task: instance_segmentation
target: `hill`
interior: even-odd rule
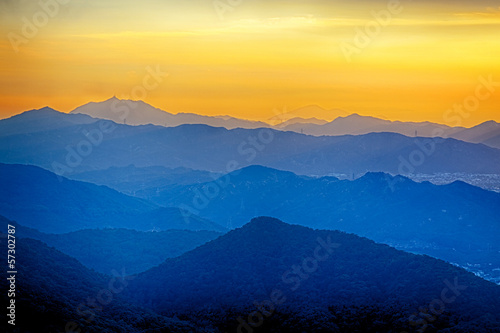
[[[0,121],[0,132],[2,136],[40,132],[57,129],[82,124],[93,124],[99,121],[99,119],[95,119],[87,115],[78,114],[70,115],[65,114],[48,107],[45,107],[40,109],[27,111],[22,113]]]
[[[151,124],[169,127],[179,126],[185,124],[202,124],[230,129],[237,128],[253,128],[268,127],[269,125],[265,123],[240,119],[227,116],[220,116],[216,117],[204,116],[192,113],[181,113],[173,114],[154,107],[142,101],[123,100],[113,97],[105,101],[99,102],[91,102],[74,109],[70,114],[84,114],[96,118],[111,120],[117,123],[123,123],[131,125],[146,125]]]
[[[176,319],[163,317],[128,302],[122,297],[123,292],[134,277],[122,275],[124,271],[116,272],[116,276],[108,276],[97,273],[83,266],[76,260],[38,241],[31,239],[24,239],[16,241],[16,254],[15,297],[9,297],[7,291],[11,289],[6,278],[1,278],[0,287],[4,292],[1,297],[3,304],[10,304],[11,299],[15,299],[15,326],[5,324],[5,332],[93,332],[97,333],[110,332],[125,332],[140,333],[146,329],[150,332],[187,332],[204,331],[193,324]],[[0,244],[3,252],[7,254],[7,242],[3,236]]]
[[[229,130],[201,125],[185,125],[169,128],[151,125],[133,126],[115,124],[101,119],[97,124],[77,125],[47,131],[12,135],[0,135],[0,162],[36,165],[64,176],[114,167],[125,167],[132,164],[137,167],[160,166],[171,168],[182,167],[220,173],[226,173],[248,165],[257,164],[307,175],[328,175],[333,173],[356,174],[371,172],[386,172],[395,174],[424,173],[428,174],[447,173],[500,174],[500,150],[485,146],[451,139],[432,141],[426,138],[412,138],[392,133],[374,133],[356,136],[317,137],[267,129],[239,129]]]
[[[411,122],[391,121],[374,117],[353,114],[343,117],[341,116],[330,122],[325,123],[305,122],[299,123],[283,124],[280,129],[317,136],[359,135],[371,133],[380,133],[385,132],[392,133],[396,133],[411,137],[417,136],[434,138],[432,137],[454,138],[463,141],[473,143],[482,143],[494,148],[500,148],[499,142],[500,132],[500,124],[493,121],[488,121],[471,128],[455,127],[429,122]]]
[[[61,233],[85,229],[124,228],[139,230],[164,230],[175,229],[224,231],[225,228],[207,220],[194,216],[186,217],[187,213],[177,208],[163,208],[144,200],[128,196],[106,187],[67,179],[35,166],[0,164],[0,214],[24,225],[44,232]]]
[[[353,181],[336,179],[332,177],[312,178],[259,166],[253,166],[236,171],[214,182],[172,188],[150,194],[149,199],[162,205],[181,206],[200,216],[233,227],[239,227],[252,218],[263,215],[272,216],[293,223],[315,228],[340,230],[353,233],[407,250],[430,255],[465,266],[469,263],[478,265],[477,272],[481,271],[484,276],[500,282],[497,271],[500,266],[499,248],[500,240],[500,194],[488,191],[460,182],[439,186],[427,182],[417,183],[403,177],[377,173],[369,173]]]
[[[139,168],[132,165],[122,167],[113,167],[103,170],[98,170],[68,175],[70,179],[93,183],[99,185],[104,185],[126,194],[134,196],[140,191],[147,190],[154,188],[156,189],[168,186],[183,185],[198,183],[208,182],[220,177],[220,173],[214,173],[180,167],[176,168],[167,168],[159,166],[155,166]]]
[[[0,223],[3,227],[2,231],[7,229],[7,224],[15,225],[17,238],[30,238],[39,240],[78,260],[87,267],[104,274],[109,274],[113,271],[125,270],[129,274],[136,274],[158,265],[168,258],[176,257],[216,238],[222,234],[211,231],[200,231],[172,230],[156,232],[143,232],[127,229],[82,230],[64,234],[46,234],[30,228],[25,227],[15,222],[10,221],[0,216]]]
[[[257,329],[267,332],[391,332],[412,331],[424,328],[434,332],[438,331],[463,332],[469,331],[492,332],[500,328],[500,287],[483,280],[464,270],[432,258],[405,253],[356,236],[334,231],[323,231],[289,225],[275,219],[261,217],[213,241],[137,276],[126,295],[164,315],[177,314],[182,319],[212,323],[222,331],[252,331]]]

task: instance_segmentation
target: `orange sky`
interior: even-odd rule
[[[145,92],[143,100],[168,112],[194,112],[207,115],[226,114],[246,119],[267,120],[283,109],[291,110],[308,105],[404,121],[430,121],[455,125],[448,119],[459,114],[446,111],[475,94],[481,76],[499,83],[498,87],[466,113],[459,115],[460,125],[471,126],[492,119],[500,122],[500,46],[498,39],[500,28],[500,8],[498,2],[486,0],[474,1],[404,1],[389,9],[387,1],[311,1],[243,0],[232,8],[227,1],[195,0],[190,1],[146,0],[141,2],[102,0],[44,0],[51,5],[44,10],[38,2],[8,1],[1,2],[0,81],[0,118],[48,105],[60,111],[69,111],[89,101],[101,101],[115,95],[121,98],[138,98],[148,66],[169,73],[158,86]],[[359,30],[364,31],[367,24],[376,32],[366,46],[354,43]],[[373,13],[389,13],[386,23],[376,23]],[[28,25],[35,24],[36,32],[27,30]],[[213,7],[214,2],[221,5],[218,10]]]

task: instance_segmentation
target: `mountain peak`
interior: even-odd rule
[[[261,217],[257,217],[250,219],[252,220],[241,228],[244,229],[257,229],[261,230],[263,229],[270,230],[274,230],[290,226],[290,225],[276,218],[267,216],[259,216]]]
[[[229,174],[236,177],[238,176],[242,176],[254,179],[257,178],[262,179],[271,177],[275,178],[279,176],[296,176],[295,174],[289,171],[285,171],[272,168],[266,166],[258,165],[249,165],[251,166],[244,167]]]
[[[357,180],[367,183],[369,183],[386,184],[391,187],[398,183],[411,182],[413,183],[413,181],[406,177],[399,175],[393,176],[390,174],[382,172],[367,172]]]
[[[115,96],[117,95],[113,95],[112,97],[106,100],[105,101],[105,102],[114,101],[123,101]]]

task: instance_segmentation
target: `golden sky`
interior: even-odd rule
[[[500,2],[490,0],[467,1],[435,0],[406,1],[264,0],[146,0],[142,1],[80,0],[0,0],[0,32],[3,37],[0,43],[0,118],[48,105],[65,113],[90,101],[101,101],[114,96],[133,99],[140,97],[147,103],[170,112],[193,112],[208,115],[230,115],[246,119],[266,120],[275,116],[277,110],[292,110],[309,105],[402,121],[430,121],[452,125],[472,126],[487,120],[500,121]],[[144,80],[150,67],[169,74],[153,89],[144,89]],[[463,105],[465,99],[469,102],[468,112],[447,111],[455,105]],[[481,77],[499,82],[497,86],[479,88]],[[475,97],[477,89],[481,92],[481,101]],[[371,29],[372,35],[365,38],[366,29]]]

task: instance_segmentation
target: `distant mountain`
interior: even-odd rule
[[[239,119],[227,116],[221,117],[216,117],[204,116],[192,113],[183,113],[173,114],[154,107],[142,101],[121,100],[114,97],[102,102],[90,102],[71,111],[71,114],[85,114],[95,118],[111,120],[119,124],[138,125],[144,125],[151,124],[169,127],[173,127],[185,124],[203,124],[216,127],[223,127],[228,129],[239,128],[251,128],[270,127],[265,123]]]
[[[136,196],[136,192],[144,190],[157,189],[168,186],[180,185],[184,185],[207,182],[218,178],[222,174],[179,167],[174,169],[159,166],[155,166],[139,168],[132,165],[124,167],[113,167],[103,170],[98,170],[69,175],[69,178],[92,183],[99,185],[104,185],[126,194]]]
[[[1,298],[3,304],[10,306],[10,300],[14,299],[16,315],[15,326],[7,325],[7,316],[3,325],[5,332],[86,332],[92,333],[111,332],[129,332],[134,333],[147,332],[207,332],[195,324],[177,319],[163,317],[141,307],[134,305],[121,295],[135,277],[127,276],[125,271],[118,269],[113,276],[106,276],[86,268],[76,260],[39,241],[31,239],[22,239],[16,243],[16,253],[15,298],[7,297],[10,286],[5,274],[0,283],[3,292]],[[4,236],[0,243],[2,252],[7,253],[7,243]]]
[[[162,265],[138,275],[125,294],[140,304],[146,304],[152,309],[166,316],[173,314],[190,321],[216,324],[221,331],[251,332],[258,329],[264,332],[400,332],[426,328],[433,332],[492,332],[500,328],[500,287],[483,280],[464,270],[429,257],[410,254],[356,236],[334,231],[321,231],[286,224],[276,219],[259,217],[242,227],[175,259],[168,259]]]
[[[274,111],[275,115],[267,120],[268,122],[276,126],[279,126],[288,121],[295,119],[308,119],[312,117],[314,118],[325,119],[328,121],[330,121],[342,116],[348,116],[349,114],[347,111],[339,109],[334,109],[328,110],[317,105],[308,105],[300,108],[288,110],[286,107],[282,109],[275,109]],[[313,119],[313,123],[317,123],[317,121]]]
[[[357,114],[354,114],[343,117],[339,117],[332,121],[324,124],[308,123],[293,123],[281,127],[279,129],[317,136],[357,135],[386,132],[391,133],[396,133],[411,137],[419,136],[422,137],[448,137],[471,143],[482,143],[491,147],[500,148],[500,124],[493,121],[486,122],[471,128],[457,127],[452,127],[445,125],[428,122],[412,122],[390,121],[368,116],[362,116]]]
[[[434,141],[424,138],[412,138],[392,133],[374,133],[357,136],[316,137],[268,129],[239,129],[229,130],[201,125],[185,125],[169,128],[151,125],[137,126],[119,125],[106,120],[101,120],[95,124],[71,126],[49,131],[14,135],[0,135],[0,163],[33,164],[66,176],[72,174],[114,167],[124,167],[132,164],[137,167],[160,166],[171,168],[181,167],[223,173],[254,164],[258,164],[302,174],[317,175],[326,175],[334,173],[357,174],[382,171],[395,174],[418,173],[432,174],[437,173],[500,173],[500,151],[480,144],[473,144],[451,139]]]
[[[47,107],[41,109],[33,110],[22,113],[0,121],[0,132],[2,136],[6,136],[20,134],[26,134],[51,130],[82,124],[93,124],[99,120],[88,116],[80,114],[68,115]]]
[[[482,143],[491,147],[500,148],[500,124],[494,121],[489,121],[469,129],[465,129],[456,133],[452,134],[451,137],[464,141],[475,143]]]
[[[410,251],[432,255],[464,266],[468,263],[480,265],[487,277],[500,282],[500,274],[494,274],[500,267],[500,193],[490,192],[461,182],[440,186],[429,183],[416,183],[404,177],[394,177],[380,173],[369,173],[355,181],[341,180],[332,177],[310,178],[259,166],[253,166],[242,169],[223,177],[216,182],[166,189],[159,193],[152,193],[148,199],[163,205],[188,207],[193,213],[228,226],[238,227],[254,217],[264,215],[276,217],[289,222],[315,228],[340,230],[353,233]],[[215,185],[219,192],[212,191]]]
[[[34,166],[0,164],[0,214],[23,225],[45,232],[62,233],[85,229],[124,228],[139,230],[164,230],[175,229],[224,231],[224,228],[210,221],[194,216],[187,217],[187,213],[177,208],[164,208],[138,198],[128,196],[106,187],[87,183],[70,180]]]
[[[286,128],[289,126],[304,124],[309,124],[322,125],[327,123],[329,123],[325,120],[314,118],[309,118],[305,119],[305,118],[296,117],[288,120],[280,124],[275,126],[275,128]]]
[[[444,137],[456,132],[463,130],[465,128],[452,128],[448,126],[426,122],[419,123],[413,122],[390,121],[368,116],[361,116],[357,114],[353,114],[345,117],[339,117],[329,123],[323,124],[310,124],[304,125],[295,124],[286,127],[283,129],[298,132],[302,131],[305,134],[318,136],[325,135],[358,135],[378,132],[376,133],[385,132],[396,133],[412,137],[416,136],[427,137],[432,137],[439,136]],[[444,133],[441,135],[436,135],[436,133]]]
[[[82,230],[64,234],[46,234],[30,228],[25,227],[15,222],[10,221],[0,216],[0,223],[7,231],[7,224],[16,225],[16,238],[30,238],[42,241],[47,244],[66,254],[75,258],[87,267],[105,274],[110,274],[114,270],[119,271],[123,269],[129,274],[136,274],[158,265],[168,258],[176,257],[199,246],[219,237],[221,233],[210,231],[200,231],[172,230],[156,232],[143,232],[127,229]]]

